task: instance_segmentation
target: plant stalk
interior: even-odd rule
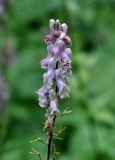
[[[47,160],[50,160],[52,147],[53,135],[54,128],[55,124],[56,116],[56,112],[53,118],[53,121],[49,135],[48,144],[48,149],[47,156]]]
[[[48,145],[47,158],[47,160],[50,160],[51,156],[52,147],[53,135],[54,129],[56,118],[56,111],[53,116],[53,120],[51,121],[53,121],[50,127],[51,127],[49,132]],[[58,99],[58,89],[57,84],[55,89],[56,93]],[[58,67],[58,61],[56,64],[56,68],[55,69],[59,68]]]

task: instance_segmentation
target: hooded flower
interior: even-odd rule
[[[69,92],[68,94],[69,90],[69,87],[66,85],[62,70],[62,68],[60,68],[55,71],[56,77],[56,81],[58,89],[59,95],[59,97],[63,99],[64,98],[69,97]]]
[[[51,44],[47,46],[48,56],[44,59],[41,61],[41,67],[44,69],[48,69],[48,68],[50,61],[51,57],[52,59],[52,51],[53,45]]]
[[[57,102],[57,97],[56,93],[52,88],[49,92],[50,104],[50,110],[52,115],[54,112],[58,111]]]
[[[48,44],[50,44],[52,41],[54,37],[54,27],[55,21],[52,19],[51,18],[49,26],[50,30],[50,34],[46,35],[45,39],[45,43]]]
[[[38,101],[39,99],[39,104],[41,107],[45,107],[49,106],[49,91],[47,87],[45,86],[42,87],[42,88],[37,91],[37,93],[39,96]]]
[[[71,55],[72,55],[70,47],[72,43],[71,44],[71,39],[67,36],[68,28],[68,27],[64,22],[61,26],[59,20],[54,21],[56,20],[51,19],[49,24],[50,32],[45,38],[45,43],[47,44],[47,48],[48,54],[46,58],[41,61],[41,67],[47,71],[43,74],[43,87],[37,92],[39,96],[39,105],[42,107],[46,107],[50,109],[51,114],[58,111],[58,98],[62,99],[65,98],[69,96],[69,92],[70,90],[66,82],[68,81],[72,73],[71,68]]]
[[[71,65],[68,63],[64,65],[63,64],[62,71],[64,78],[68,80],[69,81],[71,74],[72,76]]]

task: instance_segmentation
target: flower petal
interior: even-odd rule
[[[65,98],[69,96],[68,91],[69,93],[69,88],[65,83],[65,82],[62,70],[61,68],[57,69],[55,72],[56,76],[56,80],[59,94],[60,98],[63,98],[61,99]]]
[[[48,107],[49,105],[49,97],[48,99],[49,95],[49,91],[47,87],[45,86],[42,87],[42,88],[37,91],[37,93],[39,96],[38,101],[39,99],[39,105],[42,107]]]
[[[68,26],[64,23],[61,25],[64,33],[66,34],[68,30]]]
[[[58,111],[57,106],[57,98],[56,93],[53,89],[49,91],[50,105],[50,109],[52,115],[53,113]]]

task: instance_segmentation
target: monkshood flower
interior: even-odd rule
[[[58,112],[58,99],[62,99],[68,97],[69,97],[69,92],[70,90],[68,84],[67,86],[67,81],[68,81],[72,73],[71,68],[71,55],[72,55],[70,47],[72,43],[71,44],[71,39],[67,36],[68,29],[67,25],[64,23],[61,25],[59,20],[54,21],[56,20],[51,19],[49,25],[50,32],[45,38],[45,42],[47,45],[47,51],[48,53],[46,58],[41,61],[41,67],[46,71],[43,75],[43,87],[40,89],[39,89],[37,93],[39,97],[38,100],[39,100],[39,104],[41,107],[45,107],[49,109],[49,110],[52,115],[56,112]]]
[[[66,85],[62,70],[62,68],[58,68],[60,69],[56,69],[55,73],[56,77],[56,82],[58,89],[59,97],[63,99],[64,98],[69,97],[69,92],[68,94],[69,90],[69,87]]]

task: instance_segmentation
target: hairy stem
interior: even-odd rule
[[[50,160],[52,147],[53,133],[54,128],[55,124],[56,116],[56,112],[53,118],[53,121],[49,135],[48,144],[48,149],[47,156],[47,160]]]

